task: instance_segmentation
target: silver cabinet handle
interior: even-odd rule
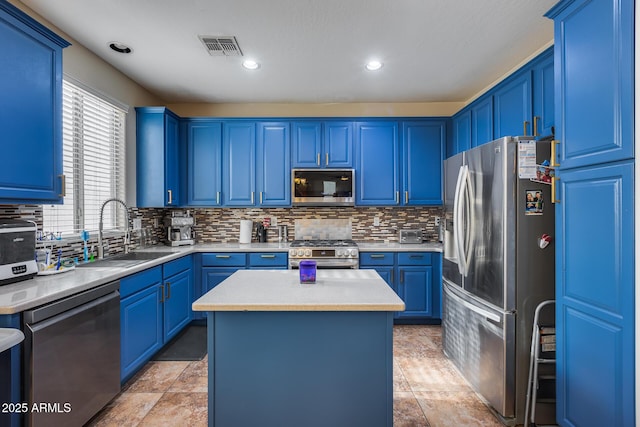
[[[66,195],[66,177],[64,174],[60,174],[59,177],[61,181],[61,191],[59,195],[58,193],[58,197],[65,197]]]
[[[172,204],[172,190],[167,190],[168,194],[168,203],[169,205]]]
[[[329,154],[328,151],[325,155],[325,163],[327,167],[329,164]]]
[[[317,165],[320,166],[320,153],[317,153]]]
[[[216,255],[216,258],[223,259],[229,259],[230,257],[230,255]]]
[[[263,193],[261,190],[260,195],[260,203],[262,206],[263,200]]]
[[[397,191],[395,193],[395,203],[398,204],[399,204],[400,197],[399,193],[401,192]]]
[[[385,254],[372,254],[371,253],[370,258],[377,258],[375,259],[384,258],[385,256]]]
[[[251,193],[251,205],[255,204],[254,203],[255,196],[255,192],[253,190]]]
[[[274,259],[275,257],[275,255],[273,254],[263,254],[262,253],[261,258]]]
[[[162,285],[159,286],[160,290],[160,303],[163,303],[164,301],[164,286]]]
[[[220,194],[221,194],[219,190],[216,194],[216,204],[220,205],[218,204],[220,204]]]

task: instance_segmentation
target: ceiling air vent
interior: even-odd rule
[[[205,46],[208,52],[212,56],[243,56],[242,52],[234,36],[199,36],[200,39]]]

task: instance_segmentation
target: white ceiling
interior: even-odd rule
[[[22,0],[22,2],[138,83],[168,103],[197,102],[215,103],[256,102],[329,103],[336,102],[465,102],[553,39],[553,22],[543,16],[558,0],[232,0]],[[197,35],[236,36],[245,58],[253,58],[262,64],[260,70],[248,71],[241,66],[242,57],[214,57],[207,53]],[[114,40],[130,46],[134,52],[126,56],[111,51],[107,44]],[[385,64],[378,72],[365,71],[364,62],[375,57]]]

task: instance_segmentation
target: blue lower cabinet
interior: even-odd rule
[[[164,309],[163,313],[164,325],[164,340],[167,341],[174,337],[183,328],[192,320],[191,302],[193,301],[192,292],[192,287],[191,268],[164,280]]]
[[[288,262],[287,253],[281,252],[277,253],[250,253],[248,259],[249,259],[248,268],[251,269],[288,269]]]
[[[405,311],[396,313],[398,318],[425,317],[432,317],[432,268],[428,266],[411,267],[403,266],[398,268],[398,283],[395,290],[405,303]]]
[[[124,382],[146,363],[158,350],[188,324],[192,318],[191,304],[193,299],[192,272],[192,256],[187,256],[121,279],[121,381]]]
[[[441,318],[441,254],[428,252],[360,252],[360,269],[375,269],[380,275],[393,289],[405,303],[405,312],[396,312],[394,317],[398,320],[402,319],[403,323],[439,322]]]
[[[123,382],[136,372],[139,368],[151,358],[154,353],[162,347],[163,342],[162,307],[160,302],[162,290],[160,276],[158,281],[150,284],[143,290],[121,300],[121,381]],[[131,276],[121,281],[136,280],[135,276]]]

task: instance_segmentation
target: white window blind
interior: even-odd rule
[[[63,79],[63,167],[66,178],[66,196],[62,205],[43,206],[43,227],[46,232],[58,232],[65,236],[76,234],[83,230],[96,231],[98,227],[100,207],[105,200],[114,197],[124,200],[125,192],[125,111],[101,98]],[[124,228],[125,217],[122,205],[111,203],[104,208],[104,229]]]

